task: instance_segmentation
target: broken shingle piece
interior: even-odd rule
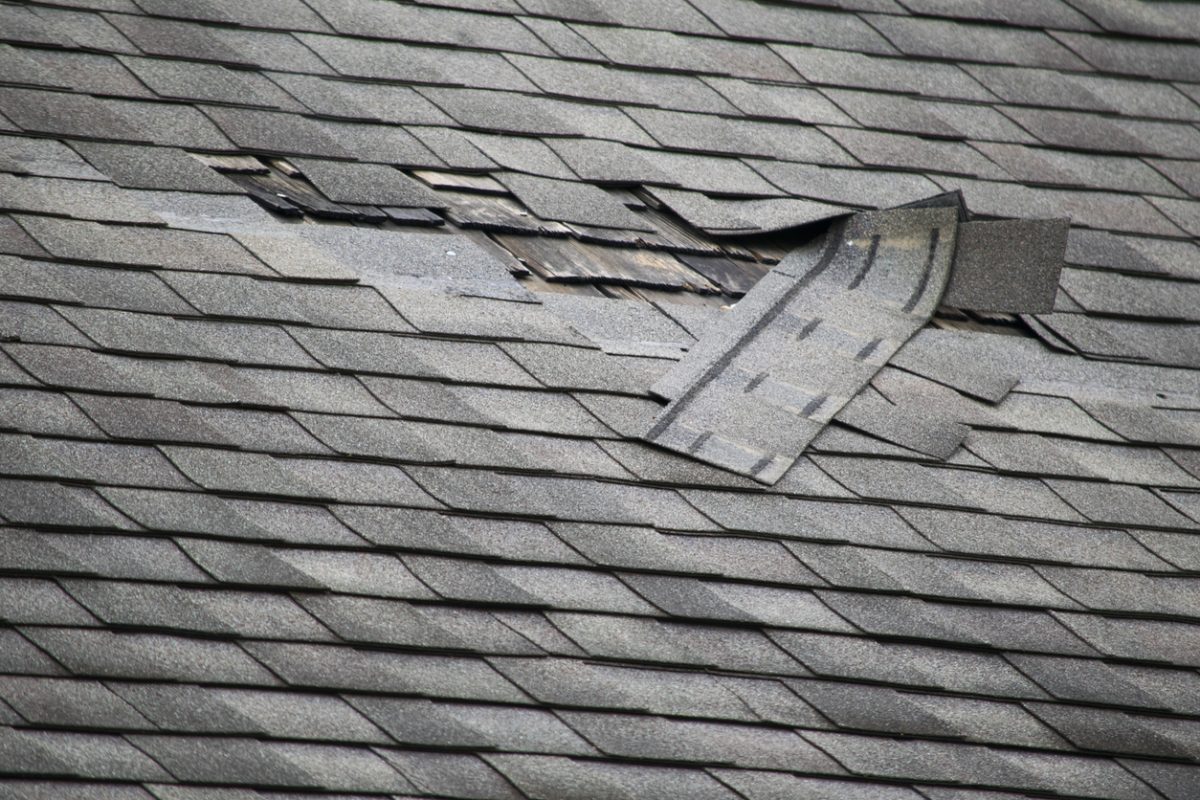
[[[825,236],[795,250],[770,273],[653,388],[656,393],[671,400],[645,436],[651,442],[772,484],[780,478],[817,434],[933,312],[950,272],[957,216],[955,206],[863,213],[831,228]]]
[[[1052,220],[1010,220],[962,223],[959,227],[953,271],[943,301],[946,305],[985,311],[1017,311],[1027,313],[1045,312],[1052,309],[1067,243],[1068,219]]]
[[[179,149],[107,143],[77,142],[72,146],[89,161],[120,186],[132,188],[221,193],[228,194],[241,192],[240,188],[229,180]]]
[[[394,168],[379,164],[359,163],[296,158],[291,161],[325,196],[336,202],[412,208],[436,208],[445,206],[445,202],[432,192]]]
[[[544,178],[516,173],[507,173],[498,177],[530,210],[544,219],[629,230],[652,231],[652,227],[613,196],[598,187],[585,183]]]

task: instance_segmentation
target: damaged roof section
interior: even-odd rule
[[[645,440],[772,485],[779,480],[830,421],[868,386],[874,376],[933,315],[943,299],[961,308],[991,311],[1037,312],[1051,309],[1066,250],[1067,220],[959,221],[967,216],[959,195],[949,194],[909,207],[859,214],[833,224],[825,233],[790,252],[651,389],[669,402],[644,433]],[[946,457],[957,449],[968,429],[958,426],[931,448]],[[911,414],[910,424],[919,422],[919,415]]]

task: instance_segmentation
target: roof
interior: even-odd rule
[[[0,796],[20,800],[265,800],[439,797],[517,800],[858,798],[976,800],[1042,797],[1183,800],[1200,797],[1200,250],[1200,5],[1126,0],[810,0],[429,0],[47,0],[0,7]],[[743,459],[746,443],[778,456],[769,471]],[[819,251],[831,254],[820,276],[798,268]],[[795,391],[841,398],[807,408]]]

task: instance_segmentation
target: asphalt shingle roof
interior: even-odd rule
[[[290,800],[304,798],[1009,800],[1024,797],[1166,800],[1200,799],[1200,288],[1200,5],[1178,2],[898,0],[413,0],[40,0],[0,3],[0,797],[18,800]],[[858,238],[825,281],[797,268]],[[927,230],[940,224],[958,246],[932,265]],[[666,415],[678,415],[690,436],[645,440]],[[837,399],[802,420],[784,408],[825,394]]]

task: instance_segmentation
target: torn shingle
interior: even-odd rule
[[[1043,221],[1007,221],[966,223],[959,227],[953,272],[943,300],[946,305],[988,311],[1019,311],[1030,314],[1051,309],[1066,246],[1067,220],[1047,220]]]
[[[732,311],[718,331],[711,331],[654,390],[671,401],[645,436],[651,441],[773,484],[833,415],[852,398],[911,332],[920,315],[930,313],[950,272],[956,212],[953,208],[862,215],[830,230],[825,239],[793,253]],[[822,386],[804,375],[828,375]],[[924,236],[925,248],[913,247],[911,240]],[[880,304],[875,320],[865,307]]]

